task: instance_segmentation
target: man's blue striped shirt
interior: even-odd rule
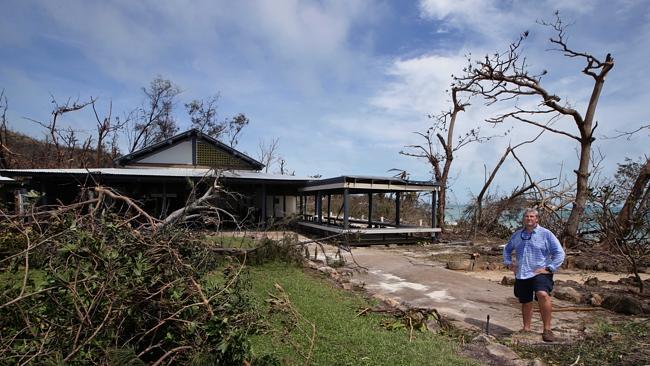
[[[525,229],[519,229],[514,233],[505,247],[503,254],[505,266],[513,263],[512,258],[512,252],[515,250],[517,270],[515,274],[517,279],[525,279],[534,277],[536,275],[535,270],[541,268],[549,267],[553,272],[559,269],[565,258],[565,253],[559,241],[551,231],[538,225],[531,233],[525,231]]]

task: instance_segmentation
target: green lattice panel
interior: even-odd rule
[[[214,167],[219,168],[233,168],[250,169],[250,165],[234,157],[222,150],[216,148],[209,144],[199,142],[197,145],[197,165]]]

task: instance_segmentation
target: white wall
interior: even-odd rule
[[[134,162],[135,163],[169,164],[185,164],[192,165],[192,141],[184,141],[184,142],[171,146],[168,148]]]
[[[280,218],[281,217],[290,216],[298,213],[297,206],[297,197],[293,196],[267,196],[266,208],[267,212],[267,216],[272,217]],[[286,197],[286,212],[283,211],[283,197]],[[273,199],[277,199],[275,206],[275,215],[273,215]]]

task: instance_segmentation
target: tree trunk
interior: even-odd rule
[[[648,184],[650,181],[650,159],[647,159],[646,163],[641,169],[629,194],[622,208],[617,217],[617,223],[623,235],[627,234],[631,226],[631,219],[633,218],[635,209],[640,200],[650,188]]]
[[[442,228],[444,227],[445,219],[446,197],[446,184],[441,183],[440,187],[440,191],[438,193],[437,211],[438,227]]]
[[[588,179],[589,175],[589,169],[591,150],[591,139],[581,142],[581,146],[579,168],[575,172],[577,176],[576,195],[569,218],[568,218],[562,238],[563,245],[567,248],[575,247],[579,241],[577,233],[579,229],[580,221],[584,212],[589,193]]]

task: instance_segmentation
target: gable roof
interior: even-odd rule
[[[243,161],[249,164],[254,168],[258,170],[263,169],[265,165],[260,162],[241,152],[196,129],[190,129],[160,142],[147,146],[141,149],[115,159],[116,164],[124,166],[130,163],[135,162],[184,141],[190,140],[194,138],[200,139],[210,144],[214,147],[223,151],[235,158]]]

